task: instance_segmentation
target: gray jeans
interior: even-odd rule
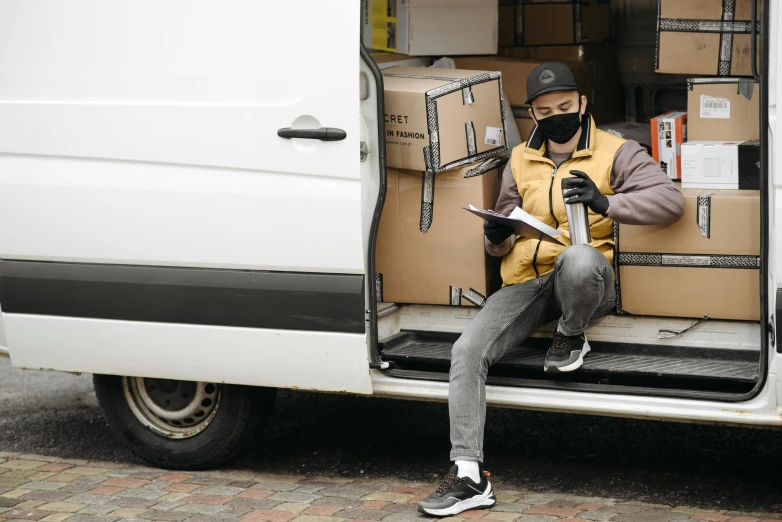
[[[510,349],[517,346],[542,325],[559,318],[558,330],[567,336],[578,335],[585,330],[590,320],[599,318],[609,313],[614,306],[615,297],[614,278],[611,266],[603,254],[589,246],[570,246],[557,259],[554,271],[542,277],[521,284],[504,287],[489,298],[483,308],[453,346],[450,373],[449,398],[450,429],[452,449],[450,455],[451,460],[469,460],[483,462],[483,442],[486,406],[485,383],[489,367],[498,360]]]

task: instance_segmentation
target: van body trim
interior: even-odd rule
[[[0,260],[0,301],[4,313],[41,315],[151,322],[282,329],[287,330],[359,333],[365,333],[364,304],[364,275],[334,274],[101,264]]]

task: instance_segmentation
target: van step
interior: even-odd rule
[[[759,363],[759,352],[752,350],[727,350],[600,342],[590,342],[592,351],[584,360],[584,365],[576,374],[610,377],[614,376],[680,379],[702,379],[748,383],[753,383],[758,379]],[[426,369],[430,371],[447,371],[450,364],[451,349],[459,334],[403,331],[381,343],[381,356],[384,361],[392,361],[404,369]],[[543,362],[551,340],[544,338],[530,338],[522,345],[510,351],[490,369],[490,375],[509,377],[543,375]],[[551,374],[545,374],[548,379]]]

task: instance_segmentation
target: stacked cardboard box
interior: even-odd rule
[[[590,42],[599,42],[610,38],[611,9],[609,0],[560,0],[556,1],[524,0],[500,0],[499,13],[499,47],[569,45]]]

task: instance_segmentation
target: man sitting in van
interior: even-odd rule
[[[527,142],[513,149],[510,162],[504,172],[501,191],[494,210],[508,216],[517,205],[550,226],[567,230],[566,204],[587,204],[591,240],[590,244],[567,247],[516,235],[511,228],[491,222],[485,223],[486,249],[493,256],[502,256],[503,288],[492,296],[453,347],[450,373],[449,402],[452,468],[436,491],[419,504],[419,511],[436,516],[446,516],[495,504],[493,489],[482,469],[485,414],[485,383],[489,367],[541,326],[557,319],[557,327],[543,367],[546,372],[570,372],[579,368],[590,349],[584,332],[590,321],[607,315],[615,306],[613,259],[613,223],[636,224],[671,224],[684,213],[684,197],[658,165],[639,144],[597,129],[569,66],[553,61],[537,67],[527,78],[527,102],[536,125]],[[574,189],[565,204],[561,189]]]

